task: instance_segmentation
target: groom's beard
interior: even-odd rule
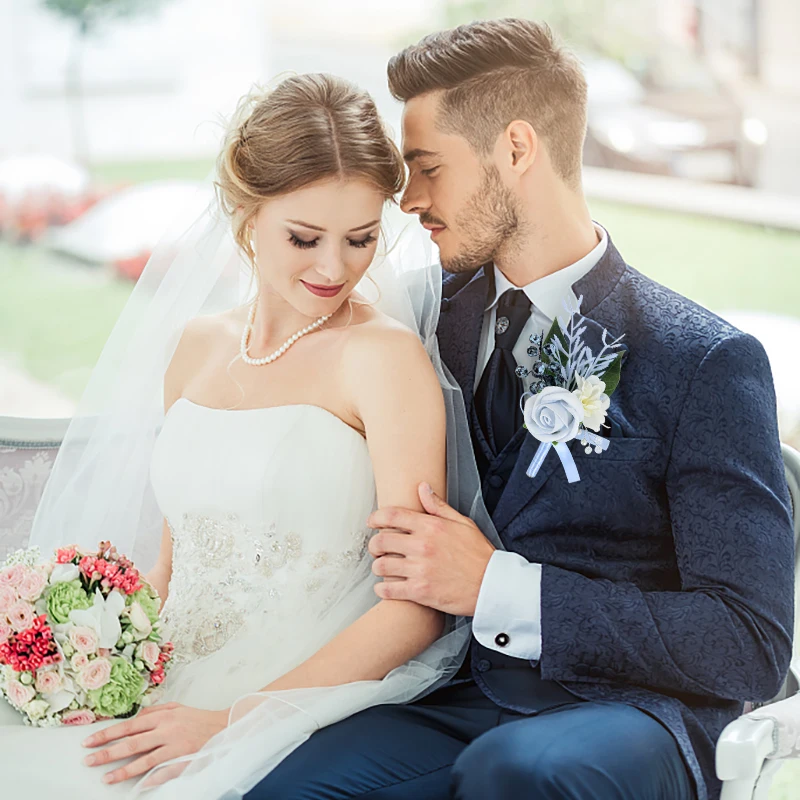
[[[468,237],[455,255],[441,258],[442,268],[451,273],[459,273],[474,270],[497,259],[498,253],[513,250],[521,228],[519,203],[510,190],[504,186],[496,168],[492,166],[484,169],[480,187],[468,200],[456,217],[456,230],[465,233]]]

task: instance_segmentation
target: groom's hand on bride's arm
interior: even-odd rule
[[[434,493],[425,482],[419,485],[419,496],[426,513],[395,507],[380,508],[371,515],[367,524],[378,531],[370,540],[369,549],[374,558],[372,572],[385,579],[374,587],[380,599],[407,600],[454,615],[474,616],[476,606],[486,568],[495,549],[472,520],[459,513]]]
[[[185,706],[175,703],[166,703],[141,710],[136,716],[97,732],[82,742],[85,747],[104,747],[86,756],[83,762],[89,766],[102,766],[124,759],[139,756],[126,765],[104,775],[103,780],[107,783],[118,783],[144,774],[153,768],[169,760],[196,752],[202,748],[208,740],[227,727],[228,711],[206,711]],[[154,774],[153,786],[176,776],[187,765],[183,764],[172,775],[169,768]]]

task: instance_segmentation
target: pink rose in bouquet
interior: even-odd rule
[[[63,725],[81,725],[90,724],[96,721],[95,715],[90,710],[86,709],[84,710],[78,710],[70,711],[63,715],[61,721]]]
[[[52,694],[60,689],[63,683],[60,673],[54,669],[46,670],[40,669],[37,674],[35,681],[35,688],[37,692],[44,695],[48,694]]]
[[[4,585],[13,587],[17,587],[21,583],[25,573],[25,565],[18,563],[0,568],[0,586]]]
[[[89,661],[88,656],[82,653],[75,652],[69,661],[72,667],[76,672],[80,672],[88,665]]]
[[[85,655],[89,655],[95,652],[98,648],[99,637],[93,628],[76,626],[71,629],[69,633],[69,639],[70,643],[76,651]]]
[[[20,598],[29,601],[34,601],[40,597],[47,583],[48,579],[46,572],[42,570],[31,569],[23,578],[17,589]]]
[[[7,585],[0,585],[0,617],[5,616],[8,611],[18,600],[19,596],[14,587]]]
[[[21,708],[30,701],[34,699],[36,693],[33,687],[22,684],[19,680],[11,679],[4,684],[3,689],[10,703],[17,708]]]
[[[7,620],[15,632],[21,632],[31,627],[35,617],[35,613],[33,605],[26,601],[19,599],[6,613]]]
[[[9,638],[13,631],[13,630],[9,624],[0,621],[0,644],[4,643]]]
[[[109,659],[103,658],[98,658],[91,661],[87,660],[87,664],[80,672],[78,676],[79,683],[87,690],[97,690],[104,686],[109,682],[111,675],[111,663]]]

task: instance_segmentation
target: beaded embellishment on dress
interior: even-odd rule
[[[180,663],[207,656],[219,650],[232,639],[244,624],[248,613],[269,613],[284,593],[272,579],[282,570],[289,569],[299,573],[297,577],[307,596],[315,594],[326,584],[333,583],[342,571],[357,564],[366,555],[370,529],[364,528],[351,534],[354,546],[338,551],[316,549],[305,554],[301,536],[292,531],[279,534],[275,522],[258,530],[243,523],[236,514],[228,514],[221,518],[184,512],[177,526],[168,520],[173,546],[173,570],[162,614],[165,635],[175,644],[175,662]]]

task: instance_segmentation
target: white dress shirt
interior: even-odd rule
[[[535,660],[541,658],[541,564],[529,562],[517,553],[498,550],[491,557],[483,579],[473,620],[473,635],[482,645],[514,657]],[[530,367],[533,360],[527,354],[530,334],[547,333],[556,315],[565,320],[567,313],[563,305],[565,299],[577,302],[572,286],[598,263],[605,253],[608,241],[607,233],[601,226],[596,225],[599,242],[588,254],[573,264],[522,287],[515,287],[498,268],[494,267],[495,295],[489,302],[484,314],[475,379],[475,390],[495,346],[494,332],[498,299],[508,289],[521,288],[532,303],[532,312],[512,351],[519,365]],[[503,646],[498,645],[495,640],[498,634],[505,634]]]

